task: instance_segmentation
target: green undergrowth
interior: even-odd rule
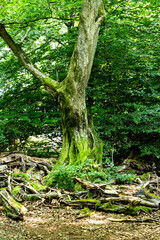
[[[109,161],[107,161],[107,168],[103,168],[102,166],[98,164],[94,164],[93,160],[89,159],[91,160],[87,160],[85,163],[78,165],[69,165],[53,166],[52,170],[43,180],[45,184],[51,187],[55,187],[68,190],[77,191],[83,190],[78,184],[74,184],[72,180],[73,177],[77,177],[83,180],[87,180],[91,182],[96,183],[111,182],[116,180],[119,183],[128,183],[128,184],[132,182],[136,176],[135,174],[131,173],[117,173],[118,167],[116,167]]]
[[[27,154],[31,156],[44,158],[57,157],[57,152],[55,152],[54,146],[51,140],[45,140],[47,139],[41,140],[34,140],[28,139],[27,144],[25,146],[25,151],[27,151]]]
[[[24,179],[24,181],[28,182],[35,190],[40,191],[42,191],[47,187],[43,185],[39,183],[38,184],[36,177],[35,178],[33,174],[33,177],[29,177],[27,174],[27,173],[20,172],[18,173],[13,173],[13,178],[16,177],[20,177]],[[20,186],[16,186],[12,191],[14,195],[17,195],[20,191]]]

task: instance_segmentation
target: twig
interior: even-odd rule
[[[29,27],[26,33],[19,44],[22,45],[24,41],[28,36],[29,33],[31,29],[31,27]]]

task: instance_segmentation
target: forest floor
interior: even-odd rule
[[[29,210],[24,217],[24,221],[16,221],[6,217],[4,212],[3,207],[0,206],[0,240],[70,240],[138,240],[160,240],[160,211],[154,211],[151,213],[146,213],[142,212],[137,216],[133,216],[121,214],[117,214],[94,211],[90,211],[88,215],[84,217],[80,218],[80,214],[82,210],[78,209],[74,209],[68,206],[63,208],[55,204],[54,206],[50,204],[48,205],[43,205],[38,202],[33,202],[31,203],[27,202],[22,204]],[[146,219],[152,220],[146,222],[143,220],[148,220]],[[124,222],[128,220],[131,222]],[[120,220],[124,220],[122,223]],[[116,223],[116,219],[118,220]]]
[[[23,221],[15,221],[6,217],[3,211],[3,207],[0,207],[0,240],[25,240],[27,239],[40,240],[85,240],[137,240],[150,239],[159,240],[160,238],[160,210],[152,213],[153,214],[143,213],[137,216],[128,216],[121,214],[115,214],[99,212],[91,212],[90,216],[81,219],[77,219],[77,216],[80,210],[76,210],[69,207],[61,208],[54,208],[50,206],[44,206],[34,207],[34,205],[30,206],[29,205],[26,207],[30,208],[26,214]],[[133,219],[140,220],[148,218],[152,218],[156,221],[148,222],[114,222],[109,219]]]

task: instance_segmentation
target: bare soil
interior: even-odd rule
[[[76,210],[69,207],[63,208],[54,208],[50,206],[38,207],[30,206],[26,206],[30,209],[25,216],[23,221],[18,221],[12,220],[6,217],[1,206],[0,211],[0,240],[30,240],[28,239],[39,240],[81,240],[139,240],[137,239],[144,240],[142,239],[149,240],[153,239],[156,240],[160,240],[160,211],[154,212],[151,214],[142,213],[138,216],[126,216],[122,214],[114,214],[98,212],[91,212],[91,215],[85,218],[77,219],[79,215],[80,210]],[[113,222],[108,218],[121,219],[137,219],[152,218],[156,216],[155,221],[151,222],[141,222],[143,223],[135,222]]]

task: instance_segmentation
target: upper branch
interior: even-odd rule
[[[0,24],[0,35],[3,39],[5,42],[13,52],[18,58],[19,60],[28,71],[40,81],[43,85],[47,86],[48,90],[49,90],[52,92],[58,92],[60,86],[59,85],[60,83],[50,78],[46,75],[44,74],[32,63],[24,52],[19,45],[15,43],[13,39],[11,37],[6,30],[4,25],[2,24]]]

